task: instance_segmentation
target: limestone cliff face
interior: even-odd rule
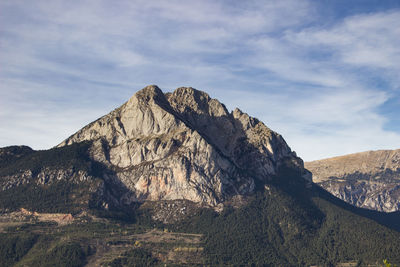
[[[130,191],[121,197],[125,203],[147,200],[168,200],[185,199],[214,206],[235,195],[241,195],[253,193],[256,180],[266,181],[272,177],[280,165],[289,162],[303,171],[303,162],[291,150],[282,137],[260,122],[237,109],[229,113],[225,106],[205,93],[189,87],[178,88],[172,93],[165,94],[156,86],[148,86],[139,91],[120,107],[103,117],[88,125],[58,145],[60,147],[87,140],[92,142],[90,156],[113,171],[107,174],[107,179],[120,182]]]
[[[317,183],[331,193],[347,202],[360,207],[365,208],[388,212],[396,211],[400,210],[400,150],[381,150],[379,151],[371,151],[305,163],[306,168],[312,172],[313,182]]]

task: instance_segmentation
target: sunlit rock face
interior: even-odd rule
[[[331,193],[347,202],[359,207],[387,212],[391,212],[400,210],[400,150],[380,150],[378,151],[370,151],[322,160],[305,163],[306,168],[312,172],[313,182],[317,183]]]
[[[229,113],[224,105],[204,92],[188,87],[181,87],[170,93],[165,94],[156,86],[152,85],[140,90],[124,104],[110,113],[86,126],[61,143],[60,147],[87,140],[92,142],[90,153],[91,158],[102,163],[114,172],[106,177],[123,184],[130,193],[120,197],[126,202],[150,200],[172,200],[183,199],[214,206],[235,195],[245,195],[254,192],[256,181],[268,181],[274,175],[281,164],[289,162],[303,171],[303,163],[289,147],[281,136],[256,119],[237,109]]]

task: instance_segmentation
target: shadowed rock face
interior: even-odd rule
[[[322,160],[314,161],[305,163],[306,168],[313,173],[313,182],[317,183],[331,193],[347,202],[359,207],[388,212],[396,211],[400,210],[400,150],[382,150],[378,151],[370,151]]]
[[[302,160],[295,155],[280,135],[272,131],[262,123],[237,109],[230,113],[222,103],[205,93],[189,87],[178,88],[172,93],[165,94],[156,86],[148,86],[139,91],[124,104],[110,113],[88,125],[58,145],[60,147],[87,140],[93,141],[90,151],[91,157],[112,169],[115,174],[110,179],[121,181],[131,192],[122,197],[126,203],[147,200],[166,200],[185,199],[214,206],[235,195],[245,195],[253,192],[257,180],[266,181],[272,177],[280,164],[289,163],[304,172]]]

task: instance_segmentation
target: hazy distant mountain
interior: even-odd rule
[[[305,163],[306,168],[312,172],[313,176],[313,182],[317,183],[325,189],[341,199],[359,207],[388,212],[396,211],[400,210],[400,150],[378,150],[352,154],[343,156],[320,160]]]
[[[340,263],[349,266],[375,264],[387,257],[391,263],[400,263],[400,216],[398,212],[389,214],[356,208],[335,197],[311,182],[311,174],[303,167],[303,162],[289,147],[281,136],[260,122],[237,109],[229,113],[225,106],[205,93],[189,87],[178,88],[172,93],[164,93],[156,86],[149,86],[139,91],[122,106],[78,131],[52,150],[36,151],[24,146],[0,148],[0,266],[60,266],[66,262],[72,262],[68,266],[115,266],[176,264],[180,265],[281,266],[333,266]]]

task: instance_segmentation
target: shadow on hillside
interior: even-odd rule
[[[314,196],[318,197],[327,201],[339,207],[356,214],[373,220],[382,225],[400,232],[400,211],[388,213],[371,210],[357,207],[350,204],[338,198],[319,186],[313,183],[313,190]]]

